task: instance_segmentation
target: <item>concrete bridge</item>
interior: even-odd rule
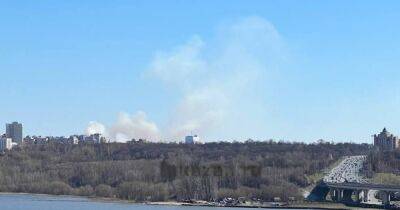
[[[308,197],[309,200],[314,201],[326,201],[329,194],[332,201],[344,203],[349,204],[369,204],[371,200],[375,200],[375,193],[369,193],[372,192],[378,192],[382,205],[386,206],[390,206],[390,201],[391,195],[396,192],[400,192],[400,186],[386,185],[379,184],[361,183],[353,183],[349,182],[339,183],[329,183],[321,182],[315,187]]]

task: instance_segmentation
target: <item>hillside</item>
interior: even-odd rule
[[[376,150],[369,153],[365,166],[365,174],[370,178],[376,183],[388,184],[395,185],[400,185],[400,151],[396,150],[390,151],[382,151]]]
[[[310,144],[276,142],[221,143],[210,143],[197,145],[149,143],[136,143],[124,144],[118,143],[104,144],[66,145],[55,142],[42,145],[31,145],[9,151],[0,157],[0,192],[17,192],[79,195],[105,197],[142,201],[184,200],[191,199],[211,200],[226,197],[244,197],[269,201],[276,197],[286,200],[290,197],[302,199],[301,189],[312,184],[309,178],[336,162],[341,156],[366,154],[371,146],[364,144],[332,144],[328,143]]]

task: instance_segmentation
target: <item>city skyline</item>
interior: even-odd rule
[[[371,135],[386,127],[394,133],[400,133],[400,112],[396,109],[400,104],[396,79],[400,76],[399,68],[400,30],[395,25],[399,16],[400,3],[393,1],[378,3],[359,1],[348,3],[344,1],[335,2],[295,1],[259,1],[253,5],[235,0],[227,6],[220,2],[195,1],[191,3],[179,2],[157,2],[157,8],[147,1],[109,3],[89,1],[83,3],[78,1],[58,2],[43,1],[21,5],[13,2],[0,2],[0,20],[6,32],[0,35],[0,76],[5,82],[0,84],[5,101],[0,112],[0,125],[15,121],[23,122],[25,135],[64,136],[92,131],[104,131],[114,138],[128,139],[134,136],[166,140],[182,139],[192,132],[207,141],[223,140],[268,139],[313,142],[319,139],[372,143]]]
[[[54,138],[57,140],[62,139],[66,140],[70,138],[80,137],[85,138],[87,137],[92,138],[94,137],[99,138],[103,136],[106,138],[110,138],[107,132],[96,132],[102,130],[96,129],[91,132],[87,131],[90,129],[90,123],[84,132],[71,133],[63,135],[57,135],[35,134],[23,134],[23,129],[22,123],[15,121],[11,123],[6,123],[5,133],[3,133],[4,138],[8,138],[14,140],[12,141],[18,144],[26,140],[32,139],[32,137],[37,138]],[[189,133],[182,139],[174,138],[176,139],[148,139],[141,137],[134,137],[121,141],[117,139],[107,139],[107,141],[112,142],[116,142],[125,143],[133,141],[140,141],[172,143],[182,142],[188,144],[196,142],[203,143],[200,138],[197,134]],[[272,139],[274,138],[254,139],[250,138],[244,139],[231,139],[231,141],[245,142],[250,140],[253,141],[282,141],[290,143],[290,142],[307,143],[317,143],[323,141],[323,142],[338,143],[364,143],[377,145],[376,144],[378,134],[374,134],[369,136],[372,138],[364,142],[342,141],[337,141],[324,139],[320,138],[310,142],[298,140],[299,141],[294,141],[286,139]],[[204,143],[210,142],[223,142],[228,141],[225,139],[211,141],[209,140],[204,141]],[[14,132],[9,130],[21,129],[18,132],[17,136],[16,138]],[[398,137],[388,132],[391,136],[391,137],[397,141]],[[387,132],[386,126],[380,134]],[[386,142],[388,140],[384,139],[380,141]],[[14,128],[10,128],[11,125]],[[13,126],[19,126],[16,128]]]

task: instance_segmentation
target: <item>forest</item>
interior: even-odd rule
[[[226,197],[256,199],[271,201],[275,196],[285,200],[291,198],[302,199],[302,189],[314,183],[309,177],[320,172],[332,164],[344,155],[353,155],[366,154],[371,146],[366,144],[336,143],[320,142],[311,144],[299,143],[278,142],[270,140],[261,142],[251,141],[230,143],[226,142],[199,144],[155,143],[132,142],[128,143],[88,144],[69,145],[55,142],[39,145],[26,145],[3,153],[0,157],[0,192],[11,192],[40,193],[46,194],[91,196],[129,200],[138,202],[149,201],[217,200]]]
[[[400,185],[400,150],[386,151],[382,151],[378,149],[375,149],[368,153],[366,164],[365,162],[364,172],[368,178],[372,179],[376,183],[395,185]]]

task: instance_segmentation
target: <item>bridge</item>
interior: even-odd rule
[[[400,186],[390,185],[377,184],[363,183],[326,183],[327,186],[331,188],[343,189],[362,190],[373,190],[389,192],[400,192]]]
[[[372,196],[375,196],[375,193],[370,194],[377,191],[383,206],[390,206],[390,202],[391,196],[395,193],[400,192],[400,186],[378,184],[362,183],[349,182],[337,183],[321,182],[315,187],[308,197],[309,200],[314,201],[326,201],[328,194],[332,201],[350,204],[362,204],[360,203],[368,204],[370,200],[373,200]]]
[[[366,156],[360,155],[362,156],[347,156],[342,159],[340,163],[336,166],[327,174],[323,178],[312,191],[307,198],[309,201],[323,201],[330,200],[334,202],[338,202],[348,204],[361,206],[374,205],[382,205],[386,207],[390,206],[390,202],[396,193],[400,193],[400,185],[395,186],[391,185],[375,184],[371,183],[365,178],[360,173],[364,163]]]

